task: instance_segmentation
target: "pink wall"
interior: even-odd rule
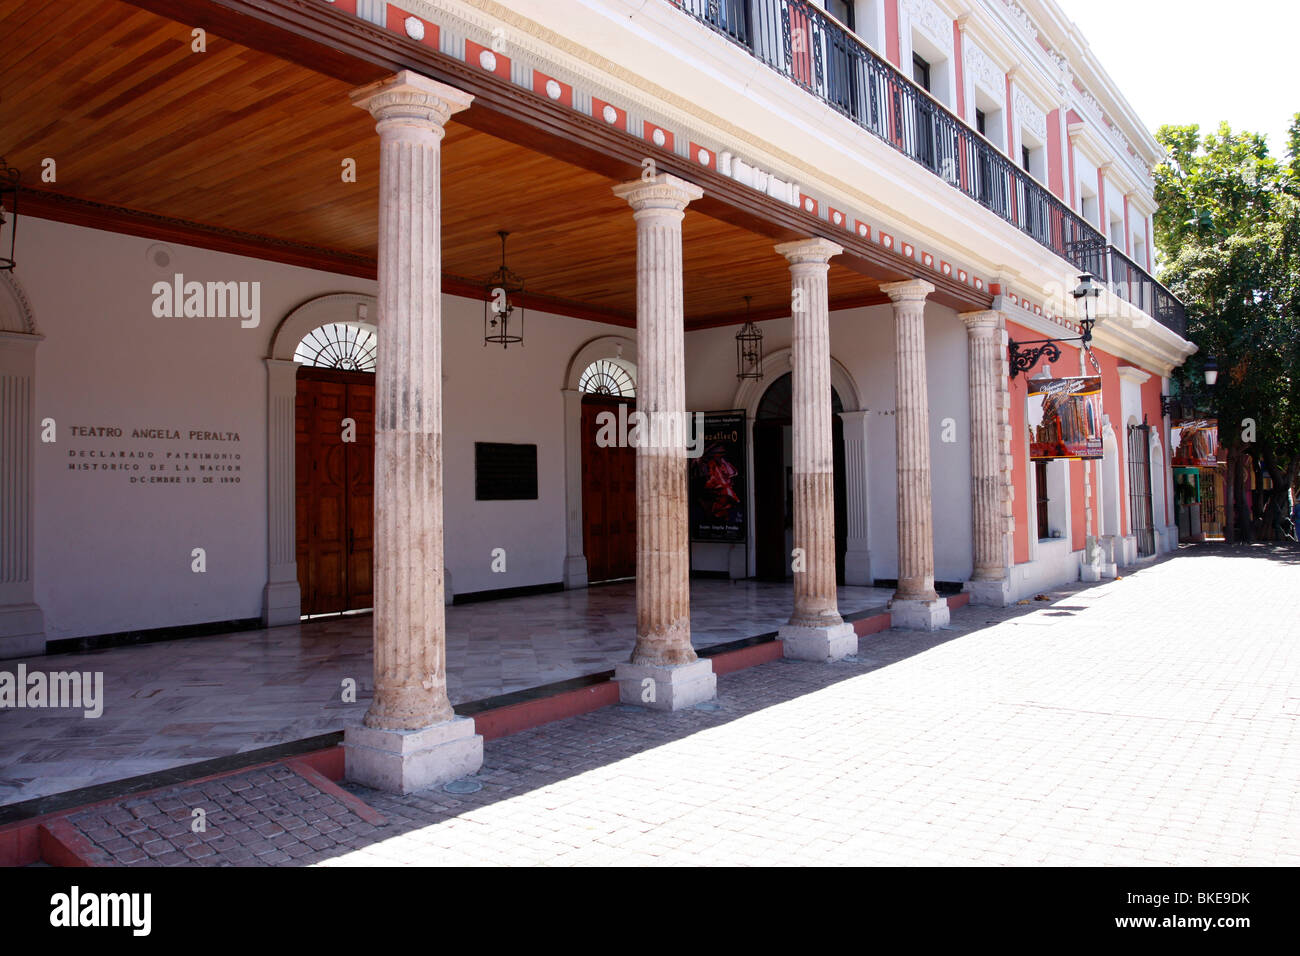
[[[1022,373],[1010,382],[1010,408],[1013,500],[1014,532],[1014,561],[1018,564],[1029,561],[1029,533],[1035,519],[1030,518],[1035,506],[1029,499],[1027,473],[1028,436],[1025,409],[1027,393],[1027,378]],[[1007,327],[1009,338],[1015,340],[1028,340],[1042,337],[1021,326],[1008,322]]]
[[[1064,172],[1062,162],[1062,150],[1060,116],[1060,109],[1052,110],[1048,117],[1048,141],[1049,187],[1060,199],[1065,200],[1066,196],[1064,185]]]
[[[886,56],[888,60],[901,69],[901,59],[899,25],[899,0],[884,0],[885,6]]]

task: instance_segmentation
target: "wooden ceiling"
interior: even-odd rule
[[[329,251],[373,268],[377,239],[378,138],[371,117],[349,104],[351,84],[209,34],[206,53],[192,53],[190,27],[116,0],[48,0],[4,7],[0,17],[0,155],[22,170],[24,184],[46,193],[28,205],[59,219],[59,196],[199,226],[190,241],[203,245],[203,228],[266,238],[268,258],[276,258],[276,244]],[[443,262],[449,289],[464,292],[499,264],[499,229],[509,230],[509,265],[526,279],[529,291],[556,311],[628,325],[635,315],[635,227],[630,208],[610,192],[615,180],[453,121],[442,144]],[[771,238],[689,209],[684,224],[684,284],[688,328],[743,321],[743,296],[752,295],[755,318],[789,314],[789,273]],[[875,278],[833,265],[830,281],[834,306],[884,301]],[[356,160],[359,181],[346,184],[339,175],[345,158]],[[41,183],[42,159],[57,161],[57,182]]]

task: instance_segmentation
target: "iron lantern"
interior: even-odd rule
[[[763,335],[750,319],[750,307],[752,296],[744,296],[746,304],[746,320],[742,328],[736,335],[737,379],[741,381],[748,379],[759,380],[762,375],[762,343]]]
[[[485,297],[484,314],[484,345],[499,344],[504,348],[523,341],[524,309],[519,300],[524,290],[524,279],[508,268],[506,260],[506,239],[509,233],[503,230],[497,232],[501,240],[501,265],[484,282]]]

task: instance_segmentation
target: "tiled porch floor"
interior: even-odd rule
[[[103,672],[103,716],[87,720],[80,710],[0,710],[0,806],[339,730],[364,715],[371,693],[371,617],[366,616],[308,622],[300,625],[80,653],[0,662],[0,669],[13,673],[20,662],[30,670]],[[634,582],[447,608],[449,696],[459,704],[608,670],[629,657],[635,633]],[[790,616],[792,586],[741,581],[692,580],[692,643],[704,647],[774,631]],[[844,615],[883,609],[891,592],[874,588],[841,587],[838,602]],[[345,678],[356,680],[357,702],[343,704],[340,691]]]

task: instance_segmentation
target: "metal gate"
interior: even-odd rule
[[[1150,436],[1150,425],[1145,424],[1129,426],[1128,437],[1128,469],[1132,533],[1136,536],[1138,555],[1143,557],[1155,554],[1150,465],[1149,458]]]

